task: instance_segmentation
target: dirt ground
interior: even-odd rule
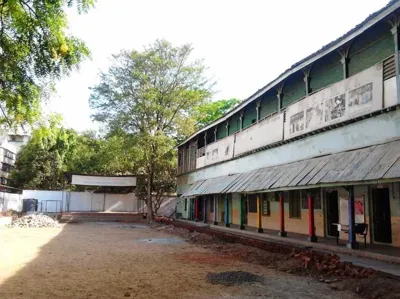
[[[279,268],[273,256],[264,251],[240,245],[223,243],[201,234],[190,234],[183,231],[175,232],[164,226],[151,228],[141,224],[97,223],[81,223],[77,224],[66,224],[59,228],[12,228],[0,228],[0,298],[167,298],[345,298],[358,298],[363,292],[356,293],[351,290],[355,283],[350,285],[320,282],[315,278],[297,272],[297,263],[289,260]],[[226,286],[207,282],[207,274],[225,271],[243,271],[262,276],[264,281],[253,284]],[[258,258],[265,256],[261,263]],[[362,283],[359,288],[367,288]]]

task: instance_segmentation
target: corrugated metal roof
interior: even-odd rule
[[[374,180],[400,178],[400,140],[384,143],[386,144],[375,145],[364,148],[329,155],[322,157],[318,157],[296,162],[259,169],[244,173],[214,178],[203,181],[196,182],[182,197],[186,197],[210,194],[231,193],[243,193],[288,188],[319,185],[320,184],[331,184],[345,182],[365,182]]]

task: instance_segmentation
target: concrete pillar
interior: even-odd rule
[[[261,105],[261,101],[257,101],[256,104],[256,122],[258,123],[260,119],[260,113]]]
[[[216,143],[217,139],[217,125],[214,130],[214,140]]]
[[[243,196],[244,196],[246,195],[242,195],[240,196],[239,211],[240,228],[242,230],[246,229],[245,228],[243,218],[244,218],[243,211],[244,213],[243,208],[243,202],[244,204]]]
[[[225,225],[226,227],[230,227],[229,212],[229,199],[227,193],[225,196]]]
[[[207,223],[207,200],[208,196],[204,196],[206,197],[203,197],[203,222],[206,223]]]
[[[288,236],[285,230],[285,225],[284,221],[285,217],[284,208],[284,199],[283,192],[280,192],[279,195],[280,213],[280,229],[279,236],[284,237]]]
[[[261,196],[259,193],[257,196],[257,232],[262,233],[263,233],[262,222],[262,211],[261,200]]]
[[[240,131],[242,131],[243,127],[243,121],[244,115],[244,111],[241,111],[240,114],[239,118],[240,120]]]
[[[399,19],[398,21],[397,18],[392,22],[391,21],[392,26],[391,33],[393,34],[394,42],[394,54],[395,68],[396,76],[397,96],[397,102],[400,103],[400,92],[399,94],[400,88],[400,81],[399,68],[400,70],[399,61],[399,40],[398,33]]]
[[[279,90],[277,94],[278,106],[278,110],[279,112],[282,108],[282,94]]]
[[[229,136],[229,121],[227,121],[226,124],[226,136]]]
[[[314,217],[313,198],[311,194],[312,193],[308,193],[308,204],[309,228],[309,234],[308,241],[313,242],[317,242],[317,238],[315,234],[315,222]]]
[[[310,74],[310,70],[308,69],[306,70],[304,70],[304,78],[303,78],[305,85],[305,90],[306,96],[308,96],[310,91],[310,86],[309,82]]]
[[[195,217],[195,221],[198,221],[199,219],[199,210],[198,203],[198,199],[197,197],[194,201],[194,207]]]
[[[343,79],[349,78],[348,77],[348,68],[349,58],[347,57],[347,53],[343,54],[342,55],[341,61],[343,68]]]
[[[218,225],[218,200],[219,196],[218,195],[214,195],[214,225]]]
[[[354,196],[354,188],[355,187],[352,186],[348,187],[348,219],[349,223],[348,240],[347,247],[351,249],[356,249],[358,248],[358,244],[356,240],[355,227],[355,217]]]

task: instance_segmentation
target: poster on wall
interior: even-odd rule
[[[355,223],[365,223],[365,203],[364,196],[358,196],[354,198],[355,219]],[[348,210],[348,201],[347,197],[341,196],[339,196],[340,214],[340,224],[345,225],[349,225]]]
[[[286,121],[284,125],[284,139],[288,139],[320,128],[348,120],[352,118],[367,114],[383,108],[383,71],[382,62],[361,72],[347,79],[343,80],[317,92],[287,107],[286,114]]]

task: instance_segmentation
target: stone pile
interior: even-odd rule
[[[35,228],[54,227],[60,227],[60,225],[57,221],[50,217],[46,215],[40,214],[30,214],[17,219],[13,221],[11,225],[8,226],[10,227],[23,228]]]
[[[342,276],[355,278],[368,277],[374,275],[376,271],[372,269],[367,268],[359,267],[355,265],[350,262],[346,262],[340,261],[340,257],[333,253],[331,254],[325,254],[316,252],[312,250],[293,249],[291,257],[303,260],[305,269],[312,267],[321,273],[330,276]]]

